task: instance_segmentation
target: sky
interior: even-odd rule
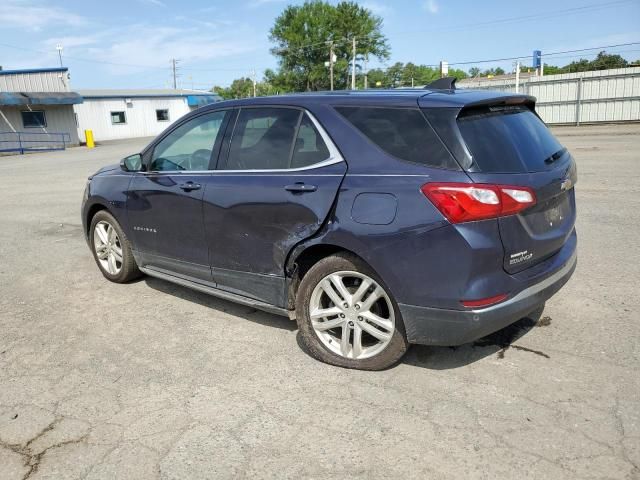
[[[179,58],[179,87],[209,90],[213,85],[228,86],[235,78],[250,76],[254,69],[259,79],[265,68],[276,68],[277,60],[270,52],[269,30],[286,5],[303,3],[289,0],[235,0],[231,1],[201,0],[82,0],[55,1],[47,0],[0,0],[0,64],[5,70],[60,66],[56,45],[63,45],[62,64],[70,69],[72,88],[165,88],[171,85],[170,59]],[[372,61],[370,67],[390,65],[398,61],[437,65],[441,59],[466,70],[473,66],[487,68],[499,66],[508,71],[512,68],[512,60],[478,63],[482,60],[523,57],[523,65],[530,65],[532,50],[539,49],[545,54],[635,42],[639,44],[606,49],[630,60],[640,59],[640,0],[546,0],[526,1],[511,0],[457,1],[439,0],[360,0],[360,4],[383,18],[383,30],[391,46],[391,58],[383,63]],[[581,57],[593,59],[598,51],[544,56],[545,63],[562,65]]]

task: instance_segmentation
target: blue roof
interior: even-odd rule
[[[56,68],[42,68],[32,69],[10,70],[0,70],[0,75],[26,74],[37,73],[61,72],[67,72],[69,68],[65,67],[60,67]]]
[[[0,105],[9,106],[32,105],[70,105],[83,103],[83,98],[76,93],[72,92],[0,92]]]

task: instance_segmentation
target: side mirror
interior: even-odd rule
[[[137,172],[142,170],[142,158],[140,154],[136,154],[123,158],[120,163],[120,166],[123,171],[132,172]]]

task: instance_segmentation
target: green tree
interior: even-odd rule
[[[244,78],[235,79],[229,87],[215,86],[210,90],[220,95],[224,100],[233,99],[245,98],[253,96],[253,80],[249,78],[243,77]],[[279,93],[276,87],[269,82],[269,80],[265,78],[264,80],[256,83],[256,96],[263,96]]]
[[[389,44],[382,32],[382,19],[367,9],[352,1],[343,1],[334,6],[329,1],[313,0],[300,5],[288,6],[276,20],[270,32],[270,40],[276,45],[271,51],[278,59],[280,69],[270,76],[271,82],[286,91],[316,90],[329,89],[330,84],[328,68],[324,65],[329,59],[330,42],[333,42],[334,50],[337,60],[334,66],[334,88],[345,88],[349,81],[349,65],[352,55],[352,38],[356,38],[357,44],[356,53],[361,59],[365,56],[374,57],[381,60],[389,58]]]
[[[599,70],[619,68],[624,68],[628,66],[628,62],[621,56],[617,54],[608,54],[604,51],[600,51],[597,56],[591,63],[592,70]]]
[[[468,72],[470,77],[475,77],[480,76],[481,72],[481,69],[477,67],[471,67]]]

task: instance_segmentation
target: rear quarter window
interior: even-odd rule
[[[511,107],[498,106],[463,110],[456,121],[465,142],[479,171],[491,173],[521,173],[545,171],[554,167],[551,157],[564,150],[562,146],[545,125],[532,111],[525,107]]]
[[[349,107],[334,107],[338,112],[371,141],[385,152],[399,159],[432,167],[459,170],[459,166],[451,156],[422,114],[417,108]]]

